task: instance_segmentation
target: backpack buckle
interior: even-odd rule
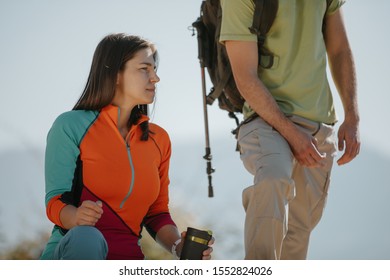
[[[249,27],[250,32],[253,34],[257,35],[259,38],[261,35],[260,31],[256,28],[255,29],[252,25],[252,27]]]
[[[274,62],[274,56],[270,54],[268,54],[262,55],[260,51],[259,58],[259,62],[258,64],[262,67],[266,69],[270,69],[273,66]]]

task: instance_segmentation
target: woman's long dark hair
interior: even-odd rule
[[[138,51],[147,48],[151,48],[154,53],[153,57],[157,65],[158,56],[154,45],[150,42],[138,36],[129,35],[122,33],[110,34],[103,38],[97,46],[94,54],[90,71],[85,87],[73,110],[100,110],[111,103],[114,97],[117,78],[118,73],[123,70],[127,61],[133,58]],[[148,115],[147,104],[141,104],[133,108],[128,124],[129,127],[138,121],[142,114]],[[141,139],[147,141],[150,129],[147,122],[141,125],[142,133]]]

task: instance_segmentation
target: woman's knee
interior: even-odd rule
[[[56,253],[59,259],[105,259],[108,251],[108,247],[105,239],[103,235],[97,228],[90,226],[78,226],[68,231],[59,244],[57,248]]]

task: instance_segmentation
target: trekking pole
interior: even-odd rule
[[[214,195],[212,183],[212,173],[216,171],[212,167],[211,161],[212,159],[209,135],[208,117],[207,106],[206,80],[205,73],[205,66],[204,55],[202,40],[202,35],[203,35],[202,31],[203,23],[201,22],[201,18],[199,18],[191,25],[196,28],[197,32],[198,46],[198,57],[200,62],[201,72],[202,87],[203,103],[204,118],[205,134],[205,149],[206,153],[203,158],[207,161],[207,166],[206,171],[208,178],[208,197],[213,197]]]
[[[211,159],[212,159],[210,143],[209,137],[208,116],[207,110],[206,95],[206,91],[205,72],[205,68],[201,67],[202,86],[203,98],[204,119],[205,127],[205,141],[206,145],[205,149],[206,153],[204,157],[203,157],[207,162],[207,166],[206,170],[208,177],[208,195],[209,197],[213,197],[214,195],[212,183],[212,178],[211,174],[216,170],[212,168]]]

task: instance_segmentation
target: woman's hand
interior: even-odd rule
[[[213,252],[213,248],[211,247],[214,243],[216,238],[212,237],[208,244],[209,248],[207,250],[203,251],[203,255],[202,260],[210,260],[211,258],[211,253]]]
[[[94,201],[87,200],[82,202],[82,204],[77,208],[72,205],[67,205],[61,210],[60,214],[60,218],[62,225],[65,229],[70,229],[76,226],[85,225],[90,226],[94,226],[101,217],[103,213],[102,202],[98,201],[94,202]]]
[[[96,201],[96,202],[88,200],[86,200],[82,202],[82,203],[77,209],[76,213],[75,222],[76,225],[83,225],[94,226],[101,217],[103,213],[102,205],[102,201]]]

